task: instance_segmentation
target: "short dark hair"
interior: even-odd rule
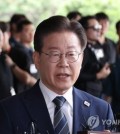
[[[72,11],[67,14],[67,18],[70,20],[75,19],[78,15],[81,16],[83,15],[78,11]]]
[[[109,22],[109,18],[107,14],[103,12],[99,12],[95,14],[96,18],[98,21],[103,20],[108,20]]]
[[[56,32],[70,31],[71,32],[75,33],[78,37],[80,41],[81,45],[81,47],[83,50],[86,46],[87,40],[85,32],[83,28],[79,23],[79,22],[74,21],[70,21],[67,17],[61,16],[53,16],[43,21],[37,26],[34,37],[34,47],[35,51],[41,52],[40,51],[42,50],[44,44],[43,43],[43,38],[49,34]]]
[[[11,32],[15,32],[17,30],[15,30],[13,25],[15,25],[16,26],[18,22],[22,20],[27,19],[27,17],[23,14],[18,14],[20,13],[16,14],[17,13],[13,14],[9,22],[10,26],[10,30]]]
[[[19,21],[23,19],[27,19],[27,17],[23,14],[13,14],[13,16],[11,18],[9,23],[11,24],[15,23],[15,24],[19,22]]]
[[[15,31],[20,32],[22,31],[24,26],[28,25],[33,24],[32,22],[27,19],[25,19],[20,21],[19,21],[16,28],[17,30]]]
[[[2,21],[0,21],[0,28],[3,33],[6,32],[10,32],[10,30],[9,23]]]
[[[83,27],[85,30],[89,27],[89,25],[88,21],[92,19],[96,19],[96,17],[91,15],[86,16],[82,17],[80,21],[79,22]]]

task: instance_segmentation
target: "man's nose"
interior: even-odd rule
[[[65,65],[65,67],[68,66],[69,66],[66,54],[61,54],[59,62],[59,65],[64,67]]]

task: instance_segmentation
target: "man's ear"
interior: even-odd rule
[[[33,60],[35,65],[38,70],[39,70],[40,64],[40,56],[39,52],[36,52],[36,50],[33,54]]]

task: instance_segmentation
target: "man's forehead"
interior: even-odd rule
[[[76,47],[73,45],[66,45],[65,47],[68,49],[72,49]],[[57,49],[61,47],[57,46],[49,46],[48,49],[52,49],[51,50],[53,49]]]

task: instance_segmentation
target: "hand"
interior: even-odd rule
[[[103,79],[107,77],[111,72],[110,68],[108,63],[106,63],[103,67],[96,75],[97,79]]]

